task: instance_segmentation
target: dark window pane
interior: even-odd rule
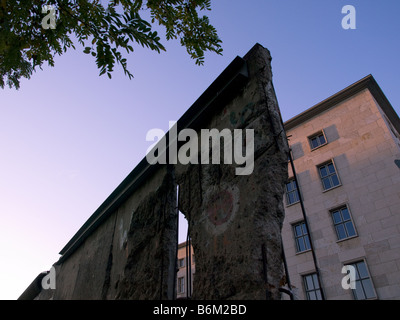
[[[287,193],[287,198],[288,204],[292,204],[299,201],[299,196],[297,190],[293,191],[289,193]]]
[[[333,219],[335,224],[337,224],[341,222],[342,222],[341,216],[339,211],[334,211],[332,215],[333,215]]]
[[[309,300],[317,300],[317,298],[314,291],[312,291],[308,293]]]
[[[296,225],[295,228],[296,236],[301,236],[302,234],[301,225]]]
[[[353,225],[351,221],[347,222],[345,224],[347,231],[348,236],[350,237],[356,235],[356,233]]]
[[[335,171],[334,167],[332,163],[328,164],[328,172],[331,174],[335,173]]]
[[[306,283],[306,288],[307,290],[311,290],[314,289],[313,281],[312,280],[312,276],[307,276],[305,277]]]
[[[371,280],[368,278],[369,279],[362,280],[362,283],[364,290],[365,295],[367,299],[376,297],[374,292]]]
[[[321,136],[320,134],[319,139],[321,145],[326,143],[325,137],[322,135]]]
[[[350,215],[348,209],[346,208],[348,207],[344,208],[341,210],[342,214],[344,220],[350,220]]]
[[[298,251],[300,252],[305,251],[305,246],[303,238],[298,238],[297,242],[298,244]]]
[[[306,234],[304,235],[308,234],[307,230],[306,225],[304,222],[302,225],[303,234]]]
[[[311,247],[308,235],[306,236],[304,236],[305,243],[306,249],[307,250],[311,248]]]
[[[322,180],[325,191],[326,190],[331,188],[331,184],[329,178],[325,178]]]
[[[358,269],[356,266],[357,265],[353,265],[356,269],[356,280],[359,281],[360,277]]]
[[[322,178],[327,176],[327,170],[325,166],[321,167],[320,168],[320,173]]]
[[[315,289],[319,289],[319,285],[318,278],[316,274],[314,274],[312,275]]]
[[[294,201],[294,194],[293,193],[289,193],[288,195],[287,193],[288,199],[288,204],[292,204]]]
[[[292,202],[298,202],[299,200],[299,196],[297,190],[294,192],[293,191],[294,201]]]
[[[340,184],[338,178],[336,174],[332,175],[331,177],[333,185],[334,186],[336,186]]]
[[[339,224],[341,225],[337,225],[336,228],[338,236],[339,241],[340,240],[346,238],[346,235],[343,224]]]
[[[365,297],[362,287],[361,283],[358,280],[356,283],[356,287],[353,291],[354,295],[356,300],[364,300],[365,298]]]
[[[292,204],[298,201],[299,201],[298,191],[297,188],[296,183],[294,180],[286,184],[287,196],[287,200],[288,204]]]
[[[367,269],[365,264],[362,260],[362,262],[357,263],[357,268],[359,272],[361,278],[367,278],[369,277]]]
[[[318,143],[317,138],[312,138],[311,140],[312,148],[314,148],[318,147]]]

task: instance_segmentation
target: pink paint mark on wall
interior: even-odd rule
[[[233,207],[233,197],[231,191],[223,190],[213,195],[209,201],[209,205],[207,209],[207,215],[212,224],[218,226],[228,221],[232,215]]]

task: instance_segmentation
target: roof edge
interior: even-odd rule
[[[320,102],[308,109],[299,114],[284,122],[285,129],[289,130],[312,118],[321,113],[327,110],[350,97],[363,90],[370,87],[369,86],[372,81],[377,87],[376,82],[371,74],[370,74],[365,77],[345,88],[335,94]]]
[[[284,124],[285,129],[289,130],[316,116],[321,113],[335,106],[365,89],[368,89],[380,107],[387,116],[399,134],[400,132],[400,119],[393,107],[371,73],[365,77],[347,87],[310,108],[288,120]]]

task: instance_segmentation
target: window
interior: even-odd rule
[[[178,284],[177,293],[184,293],[185,291],[185,279],[184,277],[180,277],[179,279],[178,277]]]
[[[350,214],[347,206],[345,206],[338,209],[334,210],[331,211],[331,213],[338,240],[341,240],[352,237],[356,235],[356,233]]]
[[[303,275],[303,280],[306,294],[307,300],[322,300],[322,298],[320,286],[316,272],[315,273],[304,276]]]
[[[286,191],[287,203],[288,205],[296,203],[300,201],[297,185],[295,180],[293,179],[291,179],[286,185]]]
[[[355,289],[352,290],[355,299],[358,300],[372,299],[377,298],[367,267],[365,261],[360,261],[352,264],[348,264],[355,268],[356,275]]]
[[[297,253],[298,253],[311,249],[308,233],[305,222],[304,221],[293,225],[293,229],[295,238],[296,248]]]
[[[178,259],[178,268],[183,268],[185,266],[185,262],[183,257],[182,259]]]
[[[316,134],[313,135],[308,138],[310,144],[311,150],[313,150],[317,148],[326,144],[327,144],[327,141],[323,131],[321,131]]]
[[[322,182],[324,190],[328,190],[335,187],[340,185],[340,182],[334,165],[332,161],[318,167],[319,172]]]
[[[299,202],[300,199],[296,182],[294,179],[291,179],[286,185],[286,195],[287,205],[290,205]]]

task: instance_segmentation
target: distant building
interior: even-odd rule
[[[285,125],[296,175],[296,177],[289,162],[289,179],[287,184],[285,200],[285,218],[282,235],[289,274],[295,296],[300,299],[400,299],[400,122],[399,118],[372,76],[368,76],[286,122]],[[342,272],[342,267],[352,265],[356,274],[356,289],[345,290],[342,285],[342,280],[347,274]]]
[[[186,245],[186,241],[178,245],[177,266],[177,299],[186,299],[191,297],[193,292],[193,281],[195,273],[195,259],[192,245],[190,248],[190,254],[189,251],[189,246]],[[189,260],[188,257],[192,257]]]
[[[294,298],[303,300],[328,299],[400,299],[400,119],[372,76],[369,75],[311,108],[284,123],[290,146],[292,162],[288,159],[289,173],[284,203],[285,215],[282,236],[289,281]],[[183,266],[178,273],[178,298],[180,288],[184,291],[185,271]],[[178,259],[184,260],[185,245],[181,244]],[[290,297],[283,294],[282,299]]]

